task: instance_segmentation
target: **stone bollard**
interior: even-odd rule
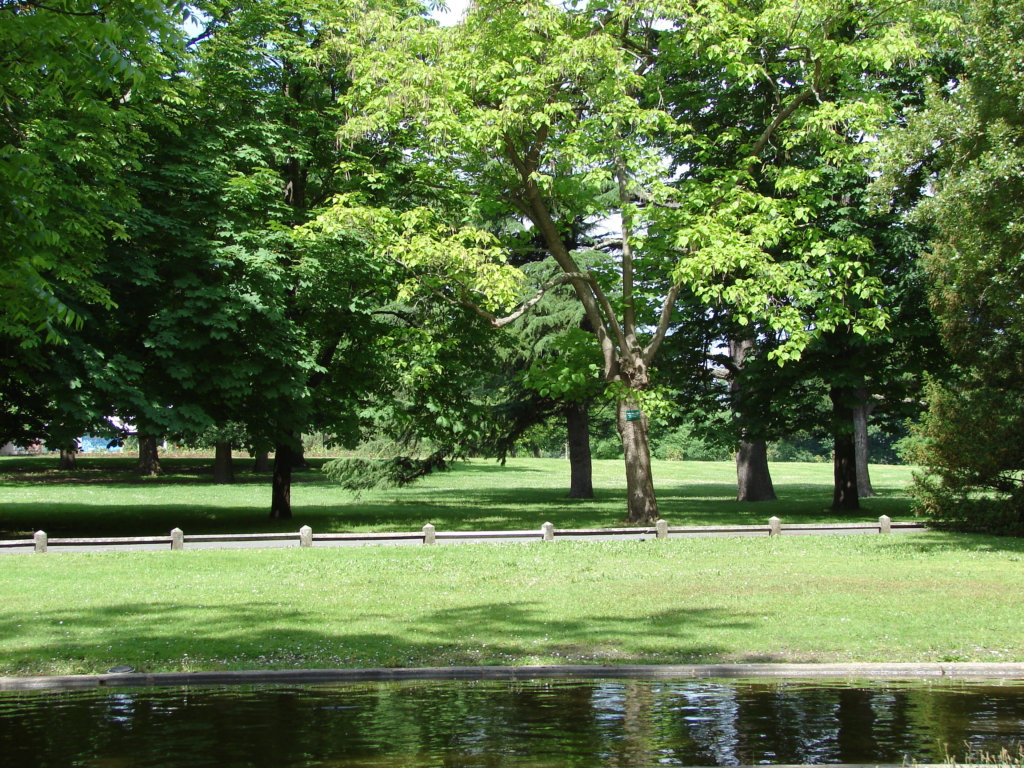
[[[549,522],[544,522],[541,529],[542,533],[543,541],[554,541],[554,528],[553,524]]]
[[[774,516],[769,519],[769,536],[776,536],[781,535],[781,521],[778,517]]]
[[[179,528],[175,528],[170,532],[171,536],[171,547],[172,551],[183,550],[184,544],[183,531]]]
[[[299,531],[300,541],[300,547],[313,547],[312,530],[310,526],[306,525],[301,527]]]
[[[429,523],[423,526],[423,543],[426,545],[430,545],[435,544],[435,540],[436,530],[434,525]]]
[[[656,520],[657,539],[668,539],[668,523],[663,519]]]
[[[46,532],[39,530],[34,535],[35,553],[47,553],[48,539]]]
[[[879,534],[889,534],[891,531],[891,518],[886,515],[882,515],[879,519]]]

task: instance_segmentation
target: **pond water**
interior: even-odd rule
[[[844,683],[757,681],[575,681],[416,682],[310,686],[255,686],[240,688],[113,689],[79,692],[33,692],[0,694],[0,766],[164,766],[459,766],[633,766],[939,762],[949,753],[963,758],[966,744],[992,752],[1014,747],[1024,736],[1024,685],[1017,683]]]

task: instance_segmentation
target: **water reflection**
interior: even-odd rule
[[[627,766],[934,762],[943,760],[946,748],[962,757],[965,743],[995,753],[1024,739],[1024,686],[1019,684],[913,683],[837,684],[749,681],[536,681],[526,682],[369,684],[321,687],[269,687],[0,694],[0,766],[466,766]]]

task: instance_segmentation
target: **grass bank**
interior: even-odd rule
[[[762,538],[419,547],[9,555],[0,560],[0,674],[90,673],[125,663],[144,671],[447,665],[456,664],[924,661],[1024,661],[1024,541],[978,536],[926,533],[895,536]]]
[[[614,526],[625,513],[625,482],[622,461],[594,461],[595,500],[568,500],[569,462],[555,459],[512,459],[503,467],[488,459],[455,463],[450,472],[434,474],[404,489],[353,494],[326,480],[319,468],[324,460],[311,460],[312,469],[296,473],[292,494],[294,517],[291,521],[269,521],[270,477],[239,470],[235,485],[213,485],[210,460],[164,459],[164,476],[144,479],[133,474],[134,459],[80,457],[77,472],[58,472],[53,457],[0,458],[0,538],[16,538],[44,529],[50,536],[163,535],[176,526],[191,534],[235,532],[293,531],[306,524],[318,532],[347,532],[417,530],[430,521],[440,530],[533,529],[550,520],[558,528]],[[904,492],[912,471],[909,467],[877,465],[870,469],[879,498],[865,500],[861,513],[837,515],[828,510],[832,497],[832,467],[827,464],[773,464],[771,470],[779,501],[746,505],[736,502],[735,467],[730,463],[654,461],[653,470],[661,515],[673,525],[764,523],[773,514],[788,522],[870,521],[885,513],[897,521],[910,518],[909,500]]]

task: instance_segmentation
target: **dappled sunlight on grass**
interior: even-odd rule
[[[439,530],[534,529],[548,520],[560,528],[609,527],[620,523],[625,511],[625,480],[621,461],[594,461],[594,500],[568,499],[569,463],[558,459],[512,459],[504,467],[488,459],[454,463],[451,471],[432,475],[407,488],[352,493],[325,479],[320,469],[325,460],[311,459],[312,469],[296,472],[292,493],[294,517],[291,521],[269,521],[270,477],[248,472],[249,461],[236,460],[238,484],[214,486],[208,462],[197,459],[163,459],[164,475],[158,478],[138,478],[130,458],[80,458],[81,469],[74,473],[57,473],[54,458],[0,459],[0,537],[24,536],[41,529],[52,536],[87,535],[160,535],[177,526],[190,533],[293,531],[306,524],[318,532],[417,530],[429,521]],[[779,500],[753,504],[735,502],[735,467],[730,463],[655,461],[653,470],[661,515],[673,525],[760,524],[775,514],[787,522],[873,521],[884,513],[897,520],[910,518],[909,502],[904,489],[910,479],[910,467],[872,466],[877,498],[864,500],[861,512],[837,515],[828,510],[832,495],[832,470],[829,464],[775,464],[771,467]]]

